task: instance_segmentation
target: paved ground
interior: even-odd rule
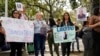
[[[71,55],[69,56],[83,56],[84,47],[83,46],[82,41],[83,40],[79,39],[80,50],[83,51],[79,53],[78,51],[77,53],[77,48],[75,47],[77,47],[76,42],[74,47],[75,49],[75,53],[71,53]],[[45,56],[51,56],[49,52],[49,48],[47,42],[46,45],[46,49]],[[60,51],[59,49],[60,55],[61,56],[61,47],[59,45]],[[31,56],[35,56],[33,55],[28,55]],[[54,55],[55,56],[56,56],[55,52]]]
[[[75,53],[71,53],[71,55],[69,56],[83,56],[83,52],[79,53],[78,54],[77,50],[76,46],[77,48],[76,44],[76,42],[74,48],[75,46]],[[49,47],[48,48],[48,43],[46,41],[46,49],[45,56],[50,56]],[[0,52],[0,56],[9,56],[10,51],[3,51],[5,52]],[[80,46],[80,50],[83,51],[84,51],[83,44],[82,45],[82,40],[81,39],[79,40]],[[23,52],[23,56],[34,56],[34,54],[29,55],[27,54],[25,53],[27,52]],[[60,55],[61,56],[61,46],[59,46],[60,51],[59,49]],[[55,56],[56,56],[55,52],[54,55]],[[54,52],[54,51],[53,50],[53,52]]]
[[[83,53],[71,53],[71,55],[69,56],[83,56]],[[46,53],[45,56],[51,56],[50,53]],[[28,55],[31,56],[35,56],[33,55]],[[56,56],[56,54],[53,55]],[[60,56],[61,56],[61,55],[60,54]]]

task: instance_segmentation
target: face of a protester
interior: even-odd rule
[[[18,11],[14,11],[13,15],[15,18],[19,18],[20,15]]]
[[[65,14],[64,17],[66,21],[68,21],[69,15],[67,14]]]
[[[42,20],[42,15],[41,14],[37,14],[36,17],[36,19],[41,20]]]
[[[58,21],[57,20],[57,24],[60,24],[62,22]]]

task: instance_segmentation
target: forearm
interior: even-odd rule
[[[95,24],[89,25],[91,28],[96,28],[94,27],[100,26],[100,22]]]

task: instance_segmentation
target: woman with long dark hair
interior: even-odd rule
[[[16,56],[16,49],[17,51],[17,56],[22,56],[22,51],[23,43],[17,42],[10,42],[11,51],[10,56]],[[18,19],[20,19],[20,13],[16,10],[15,9],[12,13],[12,17]]]
[[[90,21],[90,23],[89,27],[93,29],[93,52],[94,56],[100,56],[100,7],[94,9],[94,13],[92,17],[91,15]]]
[[[53,27],[56,26],[57,26],[56,23],[53,18],[50,18],[49,20],[49,24],[50,30],[48,32],[48,43],[51,56],[55,56],[53,54],[53,46],[54,44],[54,49],[57,55],[58,56],[59,56],[59,44],[54,43],[53,31]]]
[[[65,12],[63,16],[63,19],[61,24],[62,28],[64,26],[73,26],[74,25],[71,21],[70,16],[68,12]],[[65,56],[66,52],[67,51],[67,56],[71,55],[70,54],[70,50],[71,42],[67,42],[65,43],[61,43],[62,52],[62,56]],[[66,49],[67,49],[67,50],[66,50]]]

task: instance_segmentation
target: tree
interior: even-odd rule
[[[66,0],[39,0],[36,2],[32,3],[28,3],[29,6],[39,7],[38,8],[49,13],[50,17],[53,17],[55,14],[55,12],[59,12],[61,8],[61,11],[66,4]],[[32,1],[37,1],[35,0],[34,0]],[[61,14],[60,12],[59,14]]]
[[[4,16],[4,8],[5,10],[4,0],[0,0],[0,16]]]
[[[91,11],[93,15],[93,10],[97,7],[99,7],[100,9],[100,0],[91,0],[92,4],[91,2]]]
[[[92,15],[93,14],[93,10],[97,7],[100,7],[100,0],[79,0],[81,4],[79,5],[82,5],[86,7],[87,7],[88,13],[89,11]]]
[[[31,3],[31,0],[9,0],[8,3],[8,16],[12,16],[12,12],[16,7],[15,6],[15,2],[19,2],[23,3],[26,7],[27,11],[26,9],[26,13],[29,17],[30,18],[36,13],[36,9],[32,7],[28,7],[27,4],[27,2]],[[0,16],[4,16],[5,8],[5,0],[0,0]]]
[[[78,7],[79,5],[79,3],[75,0],[70,0],[70,2],[72,9],[74,9]]]

